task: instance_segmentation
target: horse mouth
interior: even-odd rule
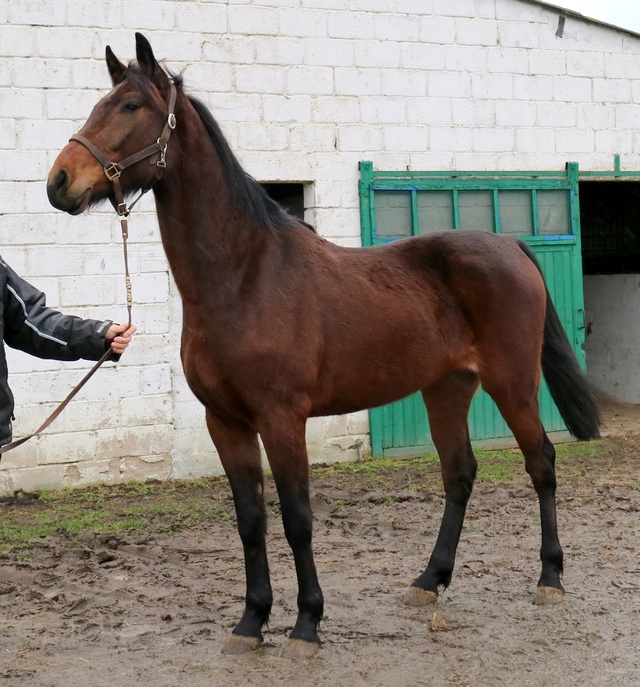
[[[92,187],[88,187],[75,201],[73,204],[66,208],[66,212],[71,215],[78,215],[83,213],[87,208],[90,202],[91,196]]]

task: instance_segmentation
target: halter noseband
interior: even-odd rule
[[[127,217],[135,204],[161,177],[166,165],[166,153],[169,139],[176,126],[175,106],[177,95],[175,84],[171,80],[170,85],[170,94],[167,120],[160,136],[155,143],[117,163],[110,161],[97,146],[80,134],[73,135],[69,140],[77,141],[86,147],[100,163],[108,180],[113,183],[115,200],[111,201],[119,217]],[[156,176],[149,188],[143,190],[129,208],[126,204],[120,183],[120,176],[124,170],[142,160],[157,154],[159,155],[156,165],[157,169]]]

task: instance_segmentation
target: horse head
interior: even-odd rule
[[[59,154],[48,176],[47,189],[49,201],[55,208],[76,215],[102,200],[109,199],[116,205],[119,188],[124,195],[140,190],[150,188],[167,165],[165,154],[168,136],[175,125],[175,118],[168,104],[175,95],[175,86],[155,58],[149,42],[140,34],[136,32],[136,50],[137,64],[124,65],[107,45],[106,60],[113,85],[112,90],[96,104],[84,125]]]

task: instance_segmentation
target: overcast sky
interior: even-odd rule
[[[640,0],[547,0],[552,4],[574,10],[588,17],[596,19],[640,33]]]

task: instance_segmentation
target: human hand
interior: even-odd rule
[[[123,353],[131,341],[132,336],[137,329],[135,325],[119,324],[112,324],[107,331],[105,335],[106,340],[111,342],[111,348],[114,353],[120,355]]]

